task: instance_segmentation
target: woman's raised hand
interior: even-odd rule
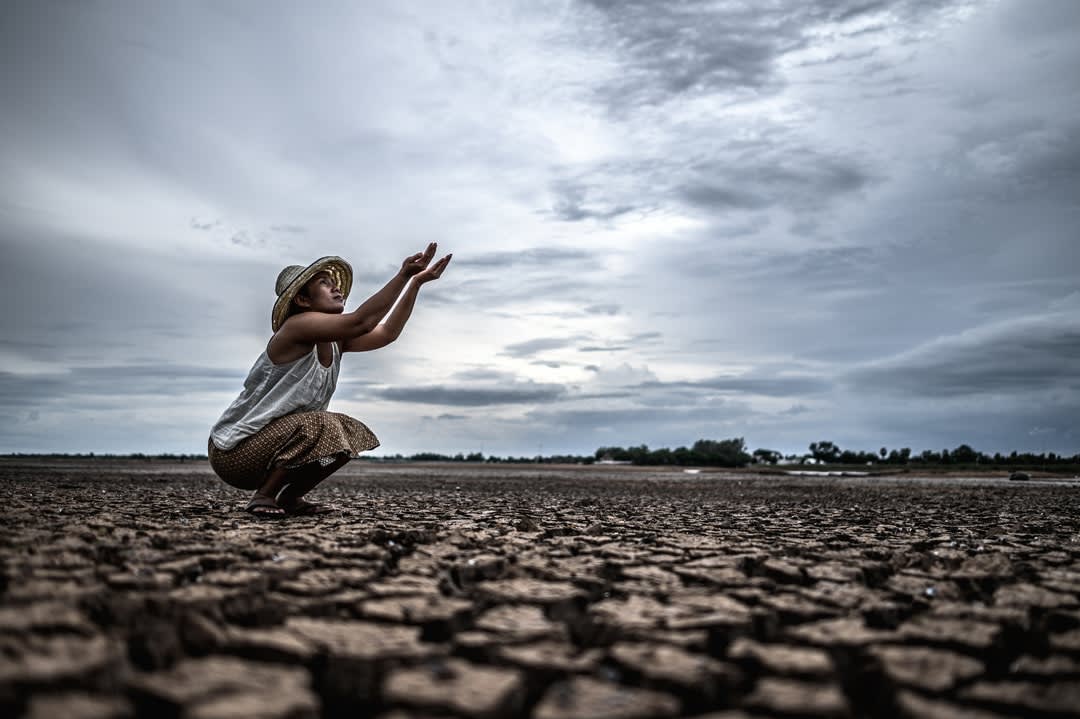
[[[422,284],[439,278],[446,267],[449,263],[453,255],[452,253],[440,259],[429,267],[418,273],[415,277],[416,284]]]
[[[415,276],[427,268],[436,251],[437,243],[431,242],[424,252],[415,254],[408,257],[402,262],[401,272],[406,278]]]

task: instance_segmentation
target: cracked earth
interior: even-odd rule
[[[0,459],[0,715],[36,717],[381,717],[533,717],[540,719],[667,717],[1063,717],[1080,715],[1080,483],[948,478],[778,478],[626,468],[350,464],[311,496],[339,508],[330,517],[259,520],[240,512],[245,496],[214,478],[205,462],[37,461]]]

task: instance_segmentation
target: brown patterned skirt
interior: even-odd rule
[[[344,414],[325,411],[291,413],[272,421],[255,434],[244,439],[229,450],[218,449],[211,440],[208,444],[208,453],[211,466],[215,473],[228,484],[243,489],[256,489],[263,484],[269,471],[277,467],[296,468],[311,463],[330,464],[344,453],[350,456],[379,447],[379,441],[366,425]]]

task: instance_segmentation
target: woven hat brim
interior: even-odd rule
[[[324,271],[329,272],[334,279],[335,283],[346,300],[350,292],[353,278],[351,265],[341,257],[335,256],[328,256],[319,259],[308,266],[284,288],[274,305],[272,313],[272,328],[275,333],[283,323],[288,315],[290,306],[297,293],[317,274]]]

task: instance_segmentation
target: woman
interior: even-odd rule
[[[338,256],[324,257],[307,266],[287,266],[278,276],[276,286],[277,299],[272,312],[273,337],[250,371],[240,396],[227,408],[212,430],[207,450],[212,468],[227,484],[255,492],[245,509],[256,516],[308,515],[326,513],[328,508],[303,500],[304,495],[357,454],[380,446],[376,436],[363,423],[343,414],[325,411],[335,389],[342,352],[370,351],[388,345],[399,336],[412,311],[421,285],[439,278],[453,255],[448,255],[430,265],[437,246],[432,242],[425,251],[406,258],[397,274],[386,285],[351,313],[343,312],[352,281],[351,266]]]

